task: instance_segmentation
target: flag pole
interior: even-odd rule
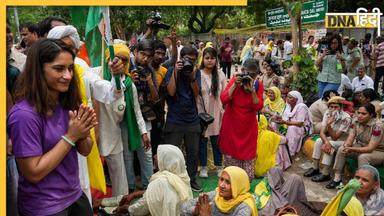
[[[105,61],[104,62],[105,55],[104,48],[105,50],[105,45],[104,41],[105,37],[104,35],[105,29],[104,16],[101,21],[101,29],[102,27],[101,36],[102,36],[101,41],[101,73],[100,75],[101,79],[104,79],[104,73],[103,73]]]

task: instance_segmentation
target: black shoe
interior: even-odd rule
[[[304,173],[304,177],[311,177],[316,175],[320,173],[319,170],[320,169],[309,168],[311,169],[309,169]]]
[[[327,189],[333,189],[340,185],[342,181],[339,181],[337,182],[333,180],[331,180],[326,186]]]
[[[200,185],[199,184],[198,185],[196,181],[192,181],[191,183],[190,181],[192,191],[198,192],[202,192],[203,191]]]
[[[329,175],[325,175],[321,173],[317,175],[312,177],[311,180],[314,182],[322,182],[331,180],[331,176]]]

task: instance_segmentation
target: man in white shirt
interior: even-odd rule
[[[341,81],[338,91],[339,95],[343,95],[343,91],[344,92],[347,90],[352,90],[352,84],[348,76],[342,73],[341,76]]]
[[[184,47],[181,42],[181,40],[177,40],[176,44],[177,48],[177,53],[178,53],[177,57],[178,55],[178,60],[180,60],[180,52],[183,47]]]
[[[284,53],[283,58],[286,60],[291,60],[293,52],[293,45],[291,41],[291,37],[292,37],[290,33],[286,34],[286,39],[284,43]]]
[[[254,58],[258,60],[260,60],[264,59],[266,50],[266,48],[264,44],[262,44],[259,38],[256,38],[255,41],[254,54]]]
[[[367,76],[365,73],[365,67],[363,64],[359,64],[358,67],[358,76],[353,79],[352,84],[352,89],[354,93],[360,92],[368,88],[374,89],[374,83],[371,77]]]

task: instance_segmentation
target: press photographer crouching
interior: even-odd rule
[[[261,110],[263,106],[263,94],[264,90],[262,84],[259,80],[255,80],[256,76],[259,71],[259,64],[257,60],[253,59],[249,59],[244,62],[242,69],[242,73],[234,76],[229,82],[226,88],[220,96],[222,102],[225,107],[225,110],[219,137],[219,145],[224,155],[224,163],[225,167],[230,166],[237,166],[243,168],[247,173],[250,180],[254,179],[254,168],[256,153],[258,131],[257,112]]]
[[[197,50],[191,47],[183,47],[180,53],[181,59],[176,62],[175,66],[168,69],[165,79],[168,94],[166,100],[168,107],[168,111],[164,130],[165,136],[165,142],[180,147],[183,139],[186,150],[186,163],[188,174],[190,178],[191,186],[192,190],[199,192],[202,190],[195,180],[198,166],[198,154],[200,133],[201,131],[196,102],[196,98],[199,94],[201,87],[201,73],[196,66],[196,60],[198,55]]]
[[[153,104],[157,102],[159,98],[157,90],[157,83],[154,70],[150,64],[154,54],[153,41],[144,39],[139,42],[134,53],[134,58],[131,58],[131,65],[130,72],[134,81],[134,83],[137,89],[137,94],[141,112],[144,119],[148,134],[147,139],[150,137],[151,125],[152,120],[156,119],[156,115],[152,108]],[[144,188],[146,188],[153,173],[152,155],[151,146],[143,145],[141,147],[137,152],[139,160]],[[129,190],[131,193],[135,188],[135,175],[133,167],[133,151],[124,151],[124,158],[126,161]]]

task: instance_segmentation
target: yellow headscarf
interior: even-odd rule
[[[267,119],[264,115],[260,115],[260,119],[258,122],[258,130],[257,153],[257,158],[255,164],[255,176],[262,176],[270,169],[276,165],[276,155],[281,138],[279,135],[267,129],[268,123]]]
[[[209,47],[211,48],[215,48],[213,47],[213,43],[211,42],[207,42],[205,46],[202,51],[203,53],[205,49]],[[201,54],[198,58],[198,66],[199,68],[202,63],[202,58],[203,54]]]
[[[247,40],[245,45],[242,50],[240,57],[240,61],[243,61],[243,57],[244,58],[246,54],[248,49],[251,49],[252,51],[252,43],[254,39],[253,38],[252,36],[251,38],[250,38]]]
[[[230,177],[232,193],[232,199],[228,200],[225,199],[219,195],[219,188],[216,189],[215,203],[217,207],[221,212],[226,213],[230,212],[241,203],[244,202],[250,208],[252,212],[252,216],[256,216],[258,215],[255,201],[253,197],[249,191],[250,187],[249,179],[247,173],[242,169],[238,167],[232,166],[228,166],[223,171],[227,173]]]
[[[275,86],[270,88],[267,90],[271,90],[274,92],[275,96],[275,100],[273,101],[272,102],[268,96],[264,103],[264,106],[268,106],[269,107],[271,111],[275,112],[282,113],[285,107],[285,103],[283,99],[281,98],[281,94],[280,90],[276,87]]]
[[[273,41],[272,40],[268,42],[267,51],[272,52],[273,46]]]
[[[127,62],[127,66],[125,70],[125,74],[128,75],[129,75],[129,71],[130,57],[130,51],[128,47],[124,44],[115,44],[113,45],[114,49],[115,56],[122,56],[126,57],[128,61]],[[109,49],[106,49],[105,54],[106,63],[107,62],[109,62],[110,54]]]

